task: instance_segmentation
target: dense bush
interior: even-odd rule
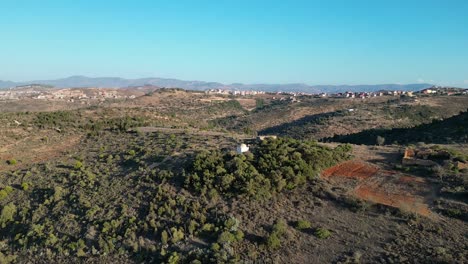
[[[91,120],[83,126],[84,129],[90,131],[90,134],[93,135],[103,130],[109,130],[113,131],[124,132],[131,128],[135,127],[148,125],[147,121],[141,117],[136,117],[124,116],[126,117],[112,118],[102,120],[94,121]]]
[[[252,152],[244,154],[224,153],[220,151],[206,151],[199,153],[189,167],[185,182],[186,186],[202,194],[208,194],[213,190],[227,197],[242,195],[259,199],[269,198],[273,192],[281,192],[284,188],[292,189],[316,177],[322,169],[329,167],[340,161],[349,158],[350,145],[341,145],[333,149],[322,146],[312,141],[302,141],[281,138],[263,140],[259,145],[252,148]]]
[[[34,124],[41,128],[63,127],[66,126],[74,126],[76,121],[79,117],[76,112],[66,111],[56,111],[54,112],[41,112],[37,113],[35,117]]]

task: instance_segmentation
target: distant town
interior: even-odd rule
[[[64,100],[72,102],[77,101],[96,100],[119,99],[134,99],[136,95],[127,95],[124,89],[100,88],[64,88],[56,89],[50,86],[46,86],[35,84],[19,86],[5,90],[0,90],[0,100],[14,100],[30,98],[30,99],[45,100]]]
[[[450,87],[438,86],[434,86],[418,91],[390,90],[384,90],[373,92],[352,92],[326,93],[316,93],[294,92],[276,92],[276,94],[286,95],[290,95],[294,97],[303,96],[311,96],[319,98],[324,98],[328,97],[335,98],[358,98],[363,99],[372,97],[385,96],[405,96],[412,97],[418,95],[464,95],[468,94],[468,89]],[[218,94],[240,96],[244,96],[266,94],[275,94],[275,93],[268,92],[262,91],[255,91],[253,90],[245,91],[222,89],[211,89],[204,91],[208,94]]]
[[[37,84],[30,84],[10,88],[5,90],[0,90],[0,100],[17,100],[26,98],[40,100],[63,100],[71,102],[80,101],[82,102],[95,100],[102,101],[114,99],[135,99],[137,96],[129,91],[152,91],[164,88],[150,85],[140,86],[135,86],[124,88],[96,88],[92,87],[86,88],[55,88],[52,86]],[[372,92],[354,92],[324,93],[286,92],[271,92],[251,90],[210,89],[203,91],[207,94],[214,94],[234,96],[254,96],[266,94],[288,95],[290,100],[294,102],[299,102],[298,97],[303,96],[309,96],[317,98],[352,98],[363,99],[384,96],[403,96],[412,97],[420,95],[468,95],[468,89],[439,86],[434,86],[418,91],[390,90],[383,90]],[[279,100],[286,100],[286,97],[280,97]]]

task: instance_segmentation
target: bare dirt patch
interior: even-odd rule
[[[346,161],[328,169],[323,172],[322,176],[327,177],[335,176],[344,177],[354,178],[362,180],[370,177],[376,174],[379,169],[376,167],[361,161],[351,160],[353,161]]]
[[[350,193],[358,198],[372,202],[398,208],[402,210],[417,213],[424,216],[429,216],[431,213],[427,201],[430,200],[431,189],[426,180],[422,178],[404,174],[394,171],[380,169],[376,166],[360,160],[353,160],[341,163],[324,171],[322,177],[336,183],[338,181],[351,184],[351,182],[356,183]]]
[[[14,142],[0,146],[0,171],[20,168],[28,165],[29,164],[35,164],[53,159],[72,149],[80,142],[82,135],[63,135],[55,132],[47,131],[42,131],[37,133],[29,133],[23,138]],[[18,163],[14,166],[6,164],[6,160],[10,159],[18,160]]]
[[[255,99],[245,98],[240,98],[242,99],[237,99],[237,100],[241,105],[244,109],[246,109],[250,111],[255,109],[256,107],[256,101]]]

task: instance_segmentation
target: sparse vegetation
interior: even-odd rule
[[[468,160],[462,145],[432,146],[431,142],[463,142],[464,114],[432,123],[433,118],[446,118],[465,102],[458,97],[443,116],[438,106],[414,106],[409,99],[396,98],[389,101],[356,101],[344,99],[326,99],[297,96],[298,102],[293,102],[284,95],[264,95],[260,98],[250,97],[247,105],[236,97],[215,96],[161,88],[131,102],[114,102],[65,110],[41,112],[0,113],[0,118],[10,125],[15,120],[22,124],[1,127],[3,163],[0,167],[0,262],[73,263],[77,262],[136,263],[179,263],[306,262],[314,257],[320,262],[378,262],[395,263],[413,260],[423,263],[434,261],[448,263],[467,262],[462,246],[466,243],[466,171],[459,165]],[[343,183],[338,178],[328,179],[323,176],[330,167],[352,158],[365,159],[407,185],[434,190],[434,204],[430,205],[431,214],[438,214],[443,221],[438,221],[406,211],[355,197],[356,186],[372,188],[355,178]],[[424,169],[400,165],[400,144],[409,142],[421,147],[421,140],[427,148],[437,148],[450,153],[450,162],[440,161],[436,167]],[[312,140],[344,133],[359,131],[377,127],[376,133],[363,132],[359,142],[382,145],[377,147],[325,144]],[[236,155],[235,149],[239,142],[248,143],[251,151]],[[260,141],[253,137],[257,132],[281,136]],[[413,182],[409,176],[419,176],[428,182]],[[356,173],[357,165],[341,174]],[[362,189],[369,195],[375,195],[371,189]],[[408,131],[403,138],[396,131]],[[363,178],[371,174],[364,168]],[[152,129],[137,129],[148,126]],[[440,100],[436,97],[426,100]]]

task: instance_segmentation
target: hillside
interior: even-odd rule
[[[298,139],[311,139],[318,140],[336,135],[354,134],[365,130],[376,129],[406,128],[430,122],[434,119],[444,119],[457,114],[465,110],[468,103],[468,97],[464,96],[437,96],[439,97],[403,98],[384,97],[370,98],[364,101],[360,100],[333,98],[320,99],[307,97],[298,97],[299,102],[294,102],[282,100],[265,101],[265,105],[252,111],[238,115],[234,115],[212,120],[211,124],[215,127],[219,127],[232,131],[256,131],[260,134],[271,134],[290,137]]]
[[[410,260],[422,263],[462,263],[467,261],[464,246],[468,244],[466,233],[468,215],[466,169],[459,168],[468,157],[465,144],[427,145],[432,149],[442,149],[451,155],[444,166],[428,168],[401,165],[403,144],[375,146],[316,142],[321,138],[351,131],[366,133],[367,128],[379,127],[417,129],[455,138],[465,132],[466,112],[457,115],[466,105],[467,96],[431,96],[415,98],[380,97],[363,100],[300,97],[298,102],[285,95],[227,96],[175,89],[159,89],[128,100],[113,99],[89,105],[59,99],[49,100],[50,106],[33,99],[8,101],[8,105],[16,111],[3,111],[0,115],[0,262],[13,263],[257,263],[398,263]],[[241,143],[247,144],[250,150],[239,155],[235,148]],[[277,135],[261,140],[255,136],[259,132]],[[452,130],[458,123],[460,130]],[[435,118],[444,120],[430,123]]]
[[[433,120],[431,123],[418,125],[414,127],[408,128],[378,129],[365,130],[361,132],[353,134],[336,136],[331,138],[324,139],[324,141],[329,141],[350,143],[357,144],[375,145],[377,136],[383,137],[385,140],[384,144],[414,144],[419,142],[441,144],[468,143],[468,112],[463,112],[455,116],[446,119],[438,120]]]

